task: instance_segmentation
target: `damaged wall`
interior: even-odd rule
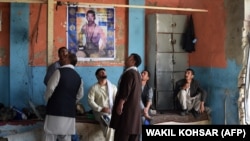
[[[85,82],[85,94],[84,98],[81,102],[88,108],[86,97],[89,88],[96,80],[94,73],[96,69],[100,66],[106,67],[109,79],[116,84],[123,69],[123,62],[129,51],[141,51],[141,47],[146,39],[131,34],[141,28],[140,32],[143,32],[146,23],[142,23],[140,28],[138,23],[134,26],[128,26],[128,19],[133,24],[132,20],[138,20],[135,22],[145,22],[144,18],[147,14],[152,13],[193,14],[195,29],[198,41],[196,45],[196,51],[189,54],[190,66],[196,70],[196,78],[200,81],[202,86],[209,92],[208,103],[212,110],[212,124],[239,124],[237,102],[239,94],[238,89],[238,76],[242,67],[241,59],[242,61],[243,52],[241,47],[242,25],[244,9],[244,1],[218,0],[188,0],[170,0],[166,1],[152,0],[143,0],[139,2],[152,6],[182,7],[202,9],[206,9],[210,12],[204,13],[197,13],[157,10],[147,9],[144,16],[140,15],[142,11],[137,12],[131,11],[125,8],[116,8],[116,26],[116,35],[117,57],[115,61],[83,62],[79,63],[76,69],[78,71]],[[46,87],[42,83],[46,68],[46,5],[43,5],[40,10],[40,4],[29,4],[26,9],[13,8],[19,4],[0,3],[0,7],[3,11],[2,31],[0,31],[0,75],[0,102],[7,105],[28,106],[28,100],[32,101],[37,105],[44,104],[43,95]],[[54,41],[55,47],[53,51],[55,61],[57,57],[57,48],[66,44],[65,21],[66,23],[66,10],[63,6],[56,9],[54,18],[55,24]],[[123,4],[127,4],[127,0],[95,0],[94,2]],[[21,28],[28,28],[28,36],[27,31],[21,32]],[[18,28],[20,32],[16,32],[10,28]],[[138,47],[133,42],[141,42]],[[134,40],[128,40],[128,36],[133,37]],[[128,12],[135,17],[133,19],[129,16]],[[29,15],[23,16],[24,12],[28,12]],[[21,68],[25,69],[19,72]],[[89,0],[85,2],[93,2]],[[21,65],[25,62],[25,66]],[[146,32],[145,34],[151,34]]]

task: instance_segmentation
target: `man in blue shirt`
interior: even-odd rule
[[[49,66],[47,70],[46,74],[44,78],[44,83],[47,87],[47,84],[51,76],[54,72],[55,70],[62,66],[62,63],[65,57],[66,55],[67,57],[68,51],[66,47],[60,47],[58,50],[58,54],[59,60],[50,65]]]

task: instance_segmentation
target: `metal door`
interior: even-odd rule
[[[150,33],[148,37],[149,52],[147,60],[148,67],[151,72],[150,84],[153,86],[155,94],[155,102],[156,110],[170,110],[174,109],[173,92],[176,81],[184,77],[184,73],[188,65],[188,53],[183,50],[181,44],[181,39],[184,32],[187,16],[185,15],[160,14],[159,14],[149,15],[148,29]],[[154,22],[149,19],[156,20]]]

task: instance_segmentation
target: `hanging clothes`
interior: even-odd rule
[[[185,51],[190,53],[195,51],[195,44],[197,41],[197,40],[195,36],[194,25],[192,15],[190,15],[188,19],[187,17],[187,24],[186,28],[182,37],[182,47]]]

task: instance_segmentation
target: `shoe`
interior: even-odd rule
[[[205,112],[209,115],[210,115],[212,110],[208,107],[205,107]]]
[[[181,116],[185,116],[188,115],[188,110],[182,110],[180,113]]]
[[[150,120],[145,119],[143,123],[143,125],[150,125]]]
[[[193,108],[192,113],[193,115],[195,119],[201,118],[200,117],[201,115],[200,114],[197,110],[196,112]]]
[[[101,116],[102,121],[104,122],[106,126],[109,126],[110,120],[111,120],[109,116],[104,114],[104,115]]]

